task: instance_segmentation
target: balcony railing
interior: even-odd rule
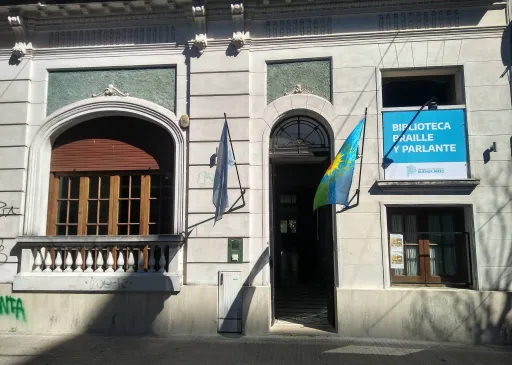
[[[13,290],[30,291],[179,291],[181,285],[182,265],[180,248],[183,242],[183,237],[170,235],[159,236],[78,236],[34,237],[19,237],[17,243],[21,250],[21,259],[20,272],[16,275],[13,285]]]

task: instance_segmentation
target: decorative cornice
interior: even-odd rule
[[[121,96],[125,97],[130,95],[128,93],[124,93],[122,92],[111,84],[109,84],[103,91],[97,94],[92,94],[92,96],[93,98],[103,96]]]
[[[373,0],[343,1],[323,2],[319,3],[311,1],[307,3],[294,3],[275,5],[276,1],[263,0],[263,6],[259,6],[251,7],[248,11],[249,19],[254,20],[283,18],[292,17],[296,17],[300,14],[337,15],[344,15],[352,13],[361,13],[391,11],[399,10],[404,11],[412,9],[421,10],[425,8],[436,8],[434,9],[449,8],[475,7],[479,6],[503,8],[505,3],[491,0]]]
[[[90,13],[88,8],[85,4],[81,4],[83,5],[80,5],[80,9],[82,13],[84,16],[88,16]]]
[[[332,47],[356,44],[370,44],[412,41],[432,41],[434,38],[436,41],[490,37],[501,38],[506,28],[505,26],[492,26],[488,27],[467,27],[420,30],[392,31],[357,33],[344,33],[324,35],[319,35],[273,38],[257,38],[251,40],[251,49],[264,50],[268,50],[288,48],[292,49],[297,48]]]

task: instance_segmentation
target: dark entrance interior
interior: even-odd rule
[[[272,259],[274,323],[290,323],[301,324],[307,327],[328,329],[334,327],[334,294],[333,215],[331,206],[323,207],[313,213],[313,200],[318,185],[330,162],[330,149],[328,136],[324,128],[316,121],[302,117],[296,117],[283,121],[274,132],[270,156],[271,180]]]

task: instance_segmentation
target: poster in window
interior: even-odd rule
[[[390,234],[390,245],[391,267],[393,269],[404,269],[404,242],[402,234]]]

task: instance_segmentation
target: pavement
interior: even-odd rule
[[[84,364],[119,365],[143,364],[148,365],[162,364],[225,365],[235,364],[240,365],[300,365],[304,364],[327,365],[333,364],[340,365],[384,365],[388,364],[413,365],[473,365],[512,365],[512,346],[472,346],[449,343],[415,342],[375,339],[344,339],[336,337],[280,336],[252,337],[217,336],[199,337],[195,336],[157,337],[129,337],[89,335],[36,335],[0,334],[0,365],[10,364],[39,365],[80,365]]]

